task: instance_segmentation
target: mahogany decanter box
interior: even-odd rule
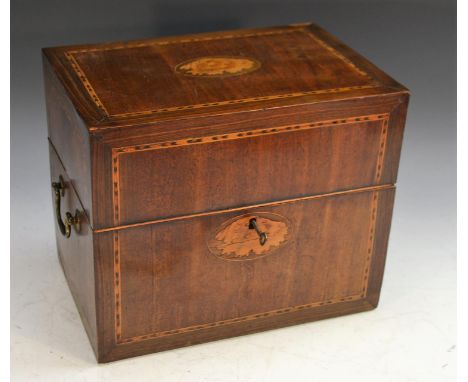
[[[381,289],[409,91],[354,51],[313,23],[262,29],[249,29],[115,43],[48,48],[43,50],[52,185],[51,192],[55,210],[58,253],[66,278],[99,363],[376,308]]]

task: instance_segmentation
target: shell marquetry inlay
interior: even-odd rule
[[[223,223],[212,239],[208,243],[209,248],[212,253],[221,258],[228,260],[244,260],[262,257],[271,253],[287,242],[290,236],[291,228],[289,221],[281,215],[268,213],[257,213],[254,215],[250,214],[240,216]],[[254,217],[259,228],[266,233],[268,238],[262,246],[258,234],[249,224]]]
[[[261,66],[259,62],[251,58],[239,56],[240,57],[218,56],[210,56],[206,57],[202,57],[183,62],[179,64],[175,67],[176,72],[189,76],[212,77],[222,77],[239,75],[251,72],[257,69]]]

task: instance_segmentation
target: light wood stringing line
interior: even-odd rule
[[[175,221],[190,219],[206,216],[211,216],[240,211],[244,211],[248,209],[280,205],[292,202],[319,199],[328,197],[341,195],[383,190],[395,188],[390,184],[384,184],[386,185],[363,187],[363,188],[340,191],[316,195],[311,195],[295,198],[278,201],[269,202],[244,206],[197,213],[172,217],[163,218],[155,220],[144,221],[142,222],[97,229],[92,230],[95,233],[100,233],[116,231],[141,227],[143,226]]]

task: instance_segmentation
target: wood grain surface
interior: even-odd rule
[[[98,126],[115,120],[126,124],[133,119],[155,120],[170,115],[186,115],[218,112],[222,110],[246,110],[256,104],[263,108],[267,104],[278,105],[303,102],[301,98],[319,100],[387,93],[391,87],[401,91],[402,87],[354,52],[338,42],[330,35],[314,24],[305,24],[281,27],[223,32],[119,43],[63,47],[45,49],[44,53],[57,69],[58,74],[69,89],[71,98],[87,123]],[[240,56],[255,60],[262,67],[245,75],[220,79],[205,77],[196,78],[181,74],[174,69],[185,62],[211,56]]]
[[[388,115],[364,116],[355,118],[270,128],[244,133],[190,139],[180,142],[176,141],[122,148],[113,150],[114,225],[127,224],[171,216],[283,199],[288,199],[310,194],[317,194],[381,184],[382,162],[385,152]],[[288,181],[284,182],[283,175],[288,173]]]
[[[157,224],[119,231],[101,233],[97,236],[100,294],[114,296],[115,304],[102,306],[101,314],[105,316],[105,337],[112,335],[113,340],[108,338],[106,349],[111,353],[104,359],[111,360],[119,347],[132,348],[146,347],[145,342],[151,342],[156,349],[169,337],[178,338],[192,332],[194,336],[207,331],[218,332],[221,327],[231,328],[267,317],[272,321],[285,322],[287,316],[306,310],[310,311],[310,317],[324,306],[336,306],[337,315],[341,306],[347,307],[347,302],[368,301],[368,295],[372,297],[372,303],[376,304],[375,297],[382,275],[394,190],[390,188],[385,190],[340,195],[316,200],[296,202],[243,211],[251,215],[258,213],[278,213],[288,218],[296,232],[291,240],[268,256],[246,261],[226,261],[211,254],[207,245],[208,235],[227,218],[235,217],[237,213]]]
[[[289,26],[210,33],[127,42],[48,48],[43,51],[52,181],[62,174],[68,186],[62,208],[83,210],[83,230],[67,239],[57,231],[57,247],[64,271],[99,363],[284,326],[373,309],[379,303],[401,147],[409,95],[408,90],[314,23]],[[268,240],[261,245],[258,233],[265,232]],[[251,218],[256,220],[258,232],[250,226]]]
[[[76,304],[93,349],[98,357],[98,343],[95,289],[95,276],[93,242],[93,232],[89,224],[87,213],[78,198],[72,182],[70,180],[53,146],[49,144],[49,153],[51,177],[51,181],[58,182],[60,176],[64,177],[65,191],[61,201],[61,215],[64,220],[66,211],[74,214],[76,210],[81,212],[80,219],[81,227],[78,233],[72,226],[72,232],[70,238],[66,238],[62,235],[56,221],[55,228],[59,260],[65,275],[71,292]],[[54,193],[51,186],[51,193],[52,205],[54,205]]]

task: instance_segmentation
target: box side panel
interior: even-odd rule
[[[104,233],[94,234],[95,270],[96,274],[96,297],[97,303],[96,307],[97,319],[98,350],[97,355],[98,362],[103,362],[108,359],[109,354],[115,346],[115,308],[113,304],[114,298],[114,284],[115,282],[113,273],[114,265],[114,259],[113,232],[106,232]]]
[[[52,67],[47,58],[43,55],[43,64],[49,139],[57,153],[82,204],[89,219],[91,226],[93,226],[92,195],[90,140],[88,131],[84,123],[77,113],[64,88],[58,79]]]
[[[55,223],[56,239],[59,258],[71,292],[76,304],[92,346],[95,352],[97,352],[97,332],[95,294],[94,261],[93,248],[93,240],[92,231],[86,215],[81,213],[80,216],[80,228],[79,232],[72,227],[70,237],[67,237],[61,233],[57,221],[58,217],[54,214],[56,220]],[[82,212],[82,207],[67,175],[53,147],[49,144],[49,149],[51,172],[51,182],[58,182],[60,176],[62,176],[65,185],[63,196],[61,196],[61,206],[60,216],[63,221],[65,218],[65,213],[69,212],[73,215],[78,211]],[[52,190],[52,201],[55,209],[55,195]]]

